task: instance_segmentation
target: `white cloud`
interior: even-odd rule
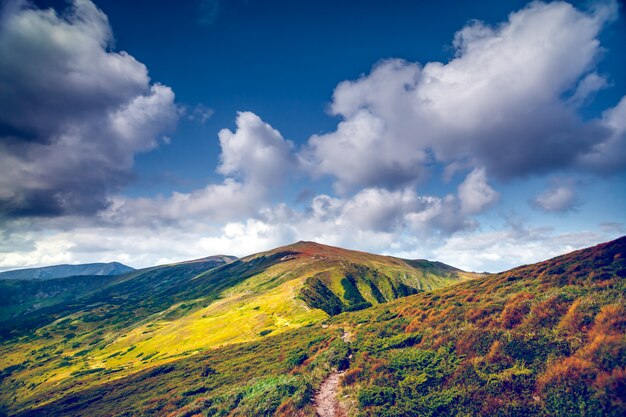
[[[522,235],[519,230],[511,229],[505,229],[468,235],[460,234],[449,238],[440,246],[431,252],[434,258],[466,270],[479,271],[497,272],[525,264],[530,264],[619,237],[617,234],[588,231],[556,233],[550,229],[542,228],[526,229]]]
[[[594,72],[592,72],[582,79],[578,84],[574,93],[569,101],[572,105],[578,107],[582,105],[594,95],[598,91],[608,86],[606,78]]]
[[[312,136],[302,155],[311,172],[318,175],[333,175],[336,179],[336,188],[341,192],[360,187],[379,186],[393,187],[413,182],[423,174],[423,164],[429,160],[426,152],[407,139],[406,132],[413,127],[412,105],[406,91],[406,86],[416,83],[415,76],[419,71],[418,66],[399,60],[390,60],[376,67],[369,76],[354,82],[343,82],[336,88],[331,109],[334,114],[342,115],[346,119],[339,124],[336,131],[326,134]]]
[[[602,173],[610,173],[622,169],[626,166],[626,97],[623,97],[615,107],[608,110],[603,114],[601,124],[609,133],[608,140],[594,144],[589,153],[579,156],[579,164],[583,167]]]
[[[251,112],[239,112],[236,121],[237,129],[234,133],[227,129],[222,129],[219,133],[219,139],[222,150],[218,172],[227,175],[241,176],[246,182],[264,186],[280,183],[285,179],[285,174],[292,172],[296,169],[296,158],[293,152],[293,146],[292,142],[285,140],[279,132],[263,121],[255,114]]]
[[[421,179],[432,158],[455,167],[461,165],[485,168],[487,175],[502,178],[522,177],[580,165],[581,158],[593,170],[605,168],[612,170],[624,168],[626,155],[624,141],[611,124],[621,107],[607,113],[604,119],[585,122],[577,115],[578,106],[597,90],[605,86],[605,80],[594,71],[602,49],[597,37],[605,23],[616,16],[616,4],[612,2],[601,3],[590,12],[582,12],[565,2],[532,2],[526,7],[510,15],[507,22],[493,27],[475,21],[458,32],[453,40],[457,56],[447,63],[429,62],[422,67],[418,64],[395,59],[381,62],[368,74],[355,81],[343,81],[335,90],[330,111],[343,118],[334,133],[312,136],[308,149],[303,154],[312,172],[334,176],[338,190],[376,186],[402,186]],[[600,157],[609,155],[607,148],[617,152],[604,162]]]
[[[197,223],[208,224],[216,227],[227,222],[236,222],[259,217],[268,206],[268,196],[272,190],[272,186],[284,181],[297,169],[296,157],[291,142],[284,140],[280,133],[251,112],[239,112],[237,119],[237,129],[235,133],[225,129],[219,132],[220,144],[222,149],[218,171],[225,175],[239,176],[241,181],[229,176],[221,183],[207,185],[203,188],[188,192],[174,192],[167,196],[132,198],[119,195],[110,197],[107,207],[97,214],[95,223],[99,225],[107,225],[114,228],[127,227],[147,227],[157,229],[176,225],[193,229]],[[124,119],[117,124],[122,132],[132,131],[132,126]],[[133,132],[129,137],[137,137]]]
[[[351,236],[360,233],[376,234],[378,240],[382,236],[387,236],[383,239],[392,245],[393,241],[390,237],[407,233],[423,239],[440,238],[460,231],[474,229],[478,224],[462,210],[459,198],[453,194],[442,197],[417,194],[414,190],[408,188],[392,191],[380,188],[366,188],[347,198],[336,198],[325,195],[319,195],[313,198],[309,209],[292,223],[298,224],[301,231],[303,223],[307,225],[307,235],[318,233],[320,238],[331,234],[337,236],[334,241],[342,241],[341,236],[346,235],[344,242],[351,242]]]
[[[112,198],[109,207],[98,214],[100,220],[112,226],[146,226],[157,227],[169,224],[180,224],[202,222],[214,224],[245,218],[255,214],[263,204],[265,191],[253,185],[241,183],[231,179],[226,179],[222,184],[210,184],[203,188],[188,193],[174,192],[168,197],[159,196],[154,198],[130,198],[119,196]]]
[[[499,198],[499,193],[492,189],[487,182],[486,174],[484,169],[474,169],[458,187],[458,191],[462,212],[469,214],[477,214],[482,212],[493,205]]]
[[[186,106],[179,106],[179,111],[189,120],[203,125],[214,115],[215,111],[211,108],[203,104],[198,104],[190,108],[191,107]]]
[[[77,0],[61,15],[52,10],[40,10],[23,1],[10,1],[5,6],[0,17],[0,113],[0,163],[6,170],[0,180],[0,213],[8,216],[55,215],[78,213],[91,214],[105,207],[108,194],[117,191],[131,179],[134,156],[157,146],[156,138],[176,123],[177,115],[173,92],[169,87],[150,83],[147,68],[127,53],[111,51],[113,36],[106,15],[88,0]]]
[[[574,189],[574,185],[570,183],[564,184],[556,185],[548,189],[536,197],[533,201],[535,206],[547,212],[565,212],[574,209],[578,203],[578,197]]]

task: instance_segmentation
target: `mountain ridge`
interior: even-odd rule
[[[100,263],[72,264],[60,264],[43,267],[19,269],[0,272],[0,279],[31,280],[39,280],[63,278],[74,276],[108,276],[125,274],[134,271],[135,269],[119,262]]]

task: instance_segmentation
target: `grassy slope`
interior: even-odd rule
[[[73,265],[68,264],[37,268],[30,268],[0,272],[0,280],[8,279],[17,280],[41,280],[79,276],[112,276],[124,274],[134,271],[134,268],[129,267],[118,262],[112,262],[108,263],[97,263]]]
[[[626,307],[623,296],[626,292],[626,237],[615,241],[536,264],[518,268],[483,279],[393,302],[384,307],[347,316],[344,325],[355,328],[357,336],[355,360],[344,381],[346,393],[353,398],[352,408],[365,416],[445,415],[560,416],[620,416],[626,414]]]
[[[182,283],[222,264],[224,261],[212,261],[152,268],[117,277],[107,285],[81,297],[42,308],[0,323],[0,333],[5,339],[0,346],[0,367],[5,375],[7,369],[12,370],[10,378],[3,378],[0,400],[3,404],[9,404],[46,390],[75,373],[80,373],[99,366],[91,361],[87,353],[100,351],[101,347],[122,336],[127,329],[166,309],[175,301],[168,294]],[[168,315],[177,316],[181,311],[170,311]],[[107,369],[112,372],[124,369]]]
[[[342,380],[342,392],[350,415],[375,416],[495,415],[500,416],[620,416],[626,414],[626,308],[624,304],[626,269],[626,237],[616,241],[539,263],[450,287],[416,295],[357,312],[340,314],[326,321],[266,338],[263,342],[250,342],[209,351],[69,396],[24,415],[129,415],[186,416],[197,415],[315,415],[310,402],[313,390],[333,367],[349,367]],[[341,338],[342,329],[349,333],[353,341],[349,347]]]
[[[2,297],[0,301],[0,322],[10,320],[28,312],[70,301],[75,300],[108,285],[115,280],[115,276],[73,276],[75,277],[59,278],[47,280],[24,280],[4,279],[0,280],[0,293]]]
[[[122,377],[145,368],[179,359],[209,348],[256,340],[269,334],[273,335],[324,320],[328,315],[306,296],[320,297],[308,282],[316,278],[337,301],[338,312],[361,308],[427,289],[442,287],[475,276],[441,264],[405,260],[352,251],[306,242],[299,243],[258,254],[217,267],[202,261],[140,271],[119,278],[112,284],[83,298],[34,312],[11,326],[14,333],[21,327],[35,327],[34,333],[24,335],[16,334],[0,347],[0,368],[12,370],[11,376],[3,380],[0,398],[13,409],[31,397],[52,398],[96,384]]]

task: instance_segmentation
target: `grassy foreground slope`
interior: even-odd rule
[[[315,416],[311,395],[333,368],[347,369],[342,378],[340,397],[349,416],[623,416],[626,412],[626,308],[624,302],[626,271],[626,237],[614,241],[536,264],[429,292],[422,293],[356,312],[343,313],[326,320],[255,341],[207,351],[90,388],[79,390],[47,405],[19,414],[24,416],[79,415],[232,416],[268,415],[291,416]],[[42,400],[35,397],[23,406],[29,408]],[[73,382],[66,379],[58,389],[70,388]]]
[[[301,242],[226,263],[208,265],[206,260],[149,269],[124,276],[86,296],[33,311],[4,323],[6,339],[0,348],[0,367],[3,377],[0,398],[10,411],[52,400],[87,387],[99,385],[157,365],[165,364],[213,348],[257,340],[316,323],[332,315],[365,308],[404,296],[456,283],[477,276],[436,262],[405,260],[353,251],[307,242]]]
[[[342,324],[356,331],[355,354],[350,370],[344,377],[344,391],[353,399],[350,410],[364,416],[426,416],[445,415],[468,416],[622,416],[626,414],[626,236],[615,241],[481,279],[402,300],[367,312],[359,312],[345,317]]]

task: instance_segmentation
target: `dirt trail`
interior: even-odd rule
[[[320,417],[345,417],[346,415],[337,398],[338,385],[341,377],[346,371],[334,371],[323,382],[314,398],[314,402],[317,414]],[[342,340],[347,343],[351,343],[351,334],[345,331],[342,336]],[[348,356],[351,360],[352,355]]]
[[[337,399],[337,391],[340,378],[344,373],[343,371],[341,372],[332,372],[322,384],[319,391],[316,395],[314,401],[317,414],[320,417],[344,417],[345,415]]]

